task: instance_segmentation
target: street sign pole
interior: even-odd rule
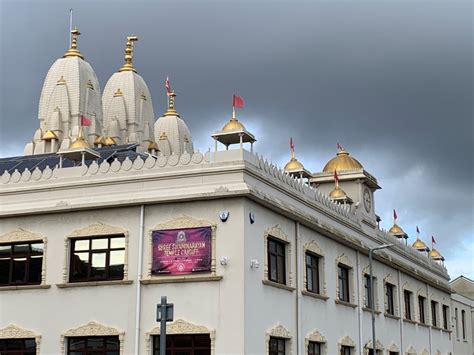
[[[168,304],[166,296],[161,296],[161,303],[157,305],[157,321],[160,322],[160,355],[166,355],[166,322],[173,321],[174,311],[174,306],[172,303]]]

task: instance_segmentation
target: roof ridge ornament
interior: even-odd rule
[[[173,89],[167,96],[168,96],[168,106],[167,110],[164,114],[164,116],[173,116],[180,117],[176,110],[175,109],[175,100],[176,94]]]
[[[77,39],[80,34],[81,34],[77,28],[75,28],[71,30],[71,45],[69,49],[65,53],[62,58],[71,57],[78,57],[82,59],[84,59],[84,57],[81,52],[77,49]]]
[[[125,58],[125,63],[119,70],[119,72],[126,71],[132,71],[136,73],[137,72],[133,65],[133,55],[134,41],[138,41],[138,37],[134,35],[129,35],[131,36],[127,36],[127,40],[126,44],[125,53],[124,60]]]

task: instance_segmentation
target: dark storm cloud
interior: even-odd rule
[[[473,249],[473,153],[472,2],[440,2],[421,1],[229,2],[116,2],[104,1],[13,1],[1,2],[1,125],[2,155],[20,154],[25,143],[30,140],[37,126],[37,108],[42,82],[51,63],[68,48],[68,8],[74,7],[76,25],[83,31],[78,46],[94,68],[103,88],[108,77],[122,65],[125,35],[135,33],[140,39],[136,46],[135,65],[150,87],[157,117],[163,112],[165,100],[162,80],[169,74],[178,95],[177,108],[190,127],[196,144],[202,151],[211,145],[209,135],[228,120],[231,95],[236,91],[246,99],[246,109],[238,115],[258,137],[257,150],[282,165],[288,158],[288,139],[291,134],[296,140],[297,154],[310,170],[318,171],[335,152],[335,142],[343,143],[378,179],[384,190],[377,192],[377,209],[388,228],[392,206],[398,207],[400,220],[410,233],[418,223],[428,239],[432,233],[437,237],[439,246],[449,259],[456,260],[452,243],[459,242]],[[464,259],[464,273],[474,276],[472,256]]]

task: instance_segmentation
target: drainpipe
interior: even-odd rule
[[[360,253],[357,249],[356,254],[356,279],[357,285],[356,289],[357,295],[357,302],[359,307],[357,307],[358,313],[358,325],[359,347],[359,353],[363,355],[363,349],[362,328],[363,327],[362,320],[362,311],[363,313],[362,307],[363,307],[361,298],[360,287],[360,281],[361,283],[360,276],[361,271],[360,266]]]
[[[296,301],[296,353],[300,355],[300,341],[301,327],[300,308],[301,310],[300,303],[301,295],[299,287],[300,270],[299,257],[300,248],[299,245],[299,223],[295,221],[295,262],[296,264],[295,269],[295,273]]]
[[[404,311],[403,313],[404,305],[404,298],[402,299],[403,290],[402,287],[400,274],[400,270],[398,268],[397,270],[397,278],[398,288],[397,286],[398,294],[399,314],[400,320],[399,318],[400,336],[400,351],[402,354],[404,350],[403,337],[403,327]]]
[[[432,328],[433,320],[431,316],[432,315],[431,306],[430,288],[429,284],[426,284],[427,296],[427,302],[426,309],[429,311],[427,312],[428,314],[430,316],[425,318],[430,319],[431,323],[431,324],[428,329],[429,329],[429,351],[431,355],[432,353]]]
[[[145,206],[141,204],[140,209],[140,213],[139,236],[139,243],[138,260],[137,269],[136,292],[136,299],[135,322],[135,335],[134,354],[139,354],[140,336],[141,305],[141,288],[142,270],[143,250],[144,228],[144,212]]]

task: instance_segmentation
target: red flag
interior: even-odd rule
[[[338,143],[337,142],[337,147],[338,151],[344,150],[344,148]]]
[[[434,236],[432,236],[432,244],[436,244],[436,242],[434,238]]]
[[[165,88],[168,96],[171,92],[171,90],[169,78],[167,75],[165,82]]]
[[[290,150],[293,151],[294,151],[295,146],[294,145],[292,138],[291,136],[290,138]]]
[[[339,182],[339,180],[338,175],[336,170],[334,170],[334,178],[337,183]]]
[[[83,115],[80,116],[81,122],[81,126],[90,126],[91,124],[92,123],[90,119],[89,119]]]
[[[397,214],[395,208],[393,211],[394,221],[398,220],[397,219]]]
[[[416,226],[416,230],[419,235],[420,232],[418,226]]]
[[[244,100],[239,96],[234,94],[233,97],[233,107],[235,108],[239,108],[243,109],[244,107]]]

